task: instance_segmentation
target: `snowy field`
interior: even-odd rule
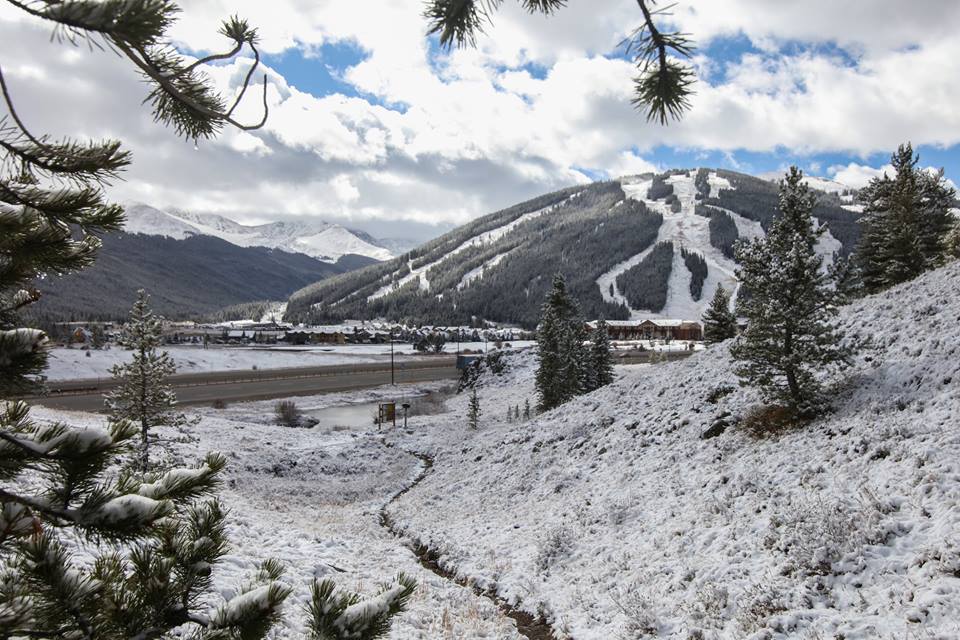
[[[390,357],[390,344],[368,345],[327,345],[321,346],[233,347],[169,346],[164,348],[173,357],[179,373],[186,373],[319,366],[388,361]],[[83,348],[53,348],[45,375],[52,380],[110,377],[109,370],[113,365],[131,360],[131,352],[119,347],[114,346],[104,350],[89,350],[89,358]],[[482,352],[486,349],[493,350],[495,345],[491,342],[463,342],[459,344],[461,351]],[[394,356],[402,358],[419,357],[412,344],[394,344]],[[455,354],[458,348],[457,342],[445,344],[444,353]],[[529,341],[514,341],[509,344],[518,348],[535,344]]]
[[[264,558],[279,558],[287,568],[284,580],[296,589],[285,606],[284,625],[270,636],[277,639],[302,638],[302,605],[309,599],[309,582],[315,577],[330,577],[345,587],[368,594],[403,570],[419,582],[409,610],[397,619],[389,636],[393,640],[484,638],[510,640],[518,639],[513,622],[503,616],[492,603],[420,567],[411,551],[377,524],[380,507],[405,486],[420,472],[420,461],[406,453],[385,447],[381,436],[371,429],[347,430],[321,424],[313,429],[290,429],[273,424],[273,402],[230,405],[226,410],[202,409],[200,424],[184,430],[158,429],[163,457],[173,465],[194,464],[209,450],[222,451],[229,459],[221,497],[230,511],[228,535],[234,549],[215,570],[215,589],[227,599]],[[306,409],[395,398],[399,390],[384,386],[378,389],[297,399],[298,405]],[[75,425],[102,425],[101,417],[39,408],[32,413],[38,419],[63,420]],[[437,384],[400,387],[399,394],[415,394],[438,389]]]
[[[225,371],[333,365],[382,361],[385,357],[378,352],[360,350],[355,353],[337,352],[317,349],[287,350],[238,347],[212,347],[205,349],[199,346],[171,346],[163,348],[173,357],[178,373],[190,373],[214,371]],[[129,361],[133,353],[120,347],[114,346],[108,349],[89,351],[90,357],[83,349],[53,348],[45,375],[52,380],[110,377],[109,368],[116,364]],[[388,347],[386,359],[390,359]]]

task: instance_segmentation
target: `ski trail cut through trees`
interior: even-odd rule
[[[396,525],[388,512],[388,507],[416,486],[428,476],[433,466],[433,458],[427,455],[411,451],[405,451],[420,460],[423,466],[421,471],[413,482],[393,496],[380,510],[379,524],[400,540],[410,543],[412,551],[422,566],[437,575],[462,587],[470,589],[479,596],[486,598],[495,604],[504,615],[514,620],[519,634],[531,640],[556,640],[551,627],[542,617],[536,617],[529,613],[513,607],[495,593],[479,587],[442,566],[439,553],[416,540],[406,538]],[[392,444],[384,442],[384,447],[395,448]]]

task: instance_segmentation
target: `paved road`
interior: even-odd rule
[[[373,387],[391,383],[390,363],[366,364],[235,372],[214,372],[207,374],[184,374],[171,377],[180,405],[197,405],[210,404],[217,400],[235,402],[308,395]],[[57,381],[48,383],[50,392],[47,396],[24,398],[29,402],[55,408],[82,411],[99,411],[103,409],[103,394],[115,385],[111,380],[93,379],[89,380]],[[421,361],[397,363],[393,374],[397,384],[455,379],[458,375],[454,359],[442,357]]]

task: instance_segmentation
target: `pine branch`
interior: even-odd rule
[[[694,49],[688,35],[678,32],[663,33],[656,25],[654,16],[667,15],[673,4],[651,12],[646,3],[655,4],[656,0],[637,0],[644,17],[644,24],[625,41],[627,54],[632,55],[640,73],[635,79],[635,96],[632,102],[637,109],[647,109],[647,121],[655,120],[665,126],[671,118],[679,120],[690,105],[689,97],[692,93],[690,88],[696,78],[691,68],[670,58],[670,52],[683,58],[690,58]]]
[[[631,102],[638,109],[647,110],[647,120],[666,125],[671,118],[679,120],[690,107],[691,88],[695,81],[695,72],[688,66],[676,58],[690,58],[695,48],[688,35],[680,32],[664,32],[657,27],[655,18],[668,15],[672,5],[651,11],[650,6],[656,5],[656,0],[637,0],[643,16],[643,25],[621,43],[638,68],[639,74],[634,80],[635,95]],[[492,14],[502,5],[502,0],[428,0],[423,15],[429,22],[428,35],[439,34],[440,47],[445,49],[475,47],[477,35],[484,32],[484,26],[492,22]],[[522,5],[528,12],[549,15],[566,6],[565,0],[522,0]]]

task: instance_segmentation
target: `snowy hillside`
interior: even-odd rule
[[[381,261],[390,259],[394,255],[387,249],[378,245],[366,234],[350,230],[340,225],[314,220],[283,221],[259,225],[242,225],[222,216],[211,214],[196,214],[177,210],[165,211],[140,203],[133,203],[126,207],[127,222],[125,228],[126,232],[165,236],[177,239],[198,235],[205,235],[217,237],[242,247],[264,247],[305,254],[332,264],[345,255],[359,255]]]
[[[485,378],[479,392],[485,420],[477,433],[465,429],[463,393],[444,420],[392,436],[398,447],[432,454],[435,465],[425,480],[392,507],[392,516],[408,535],[438,551],[441,564],[531,611],[545,612],[559,637],[589,640],[617,638],[733,639],[842,638],[847,639],[960,638],[960,386],[960,348],[953,329],[960,312],[960,262],[842,310],[848,337],[864,344],[845,382],[835,389],[835,413],[792,432],[758,438],[745,432],[739,421],[759,403],[755,393],[737,386],[727,345],[720,345],[678,363],[621,368],[617,382],[522,424],[506,422],[507,408],[533,398],[532,355],[518,356],[521,366],[502,377]]]
[[[402,258],[309,286],[291,297],[287,319],[325,321],[382,317],[432,323],[465,323],[477,318],[532,327],[536,324],[540,302],[553,275],[562,271],[588,317],[620,320],[646,318],[700,319],[717,284],[721,284],[735,294],[737,287],[732,247],[736,240],[763,236],[776,214],[778,186],[768,181],[723,170],[695,169],[628,177],[552,193],[482,218],[415,249]],[[818,247],[828,265],[835,254],[849,254],[859,236],[858,213],[845,208],[835,190],[819,192],[819,203],[813,215],[829,228]]]

